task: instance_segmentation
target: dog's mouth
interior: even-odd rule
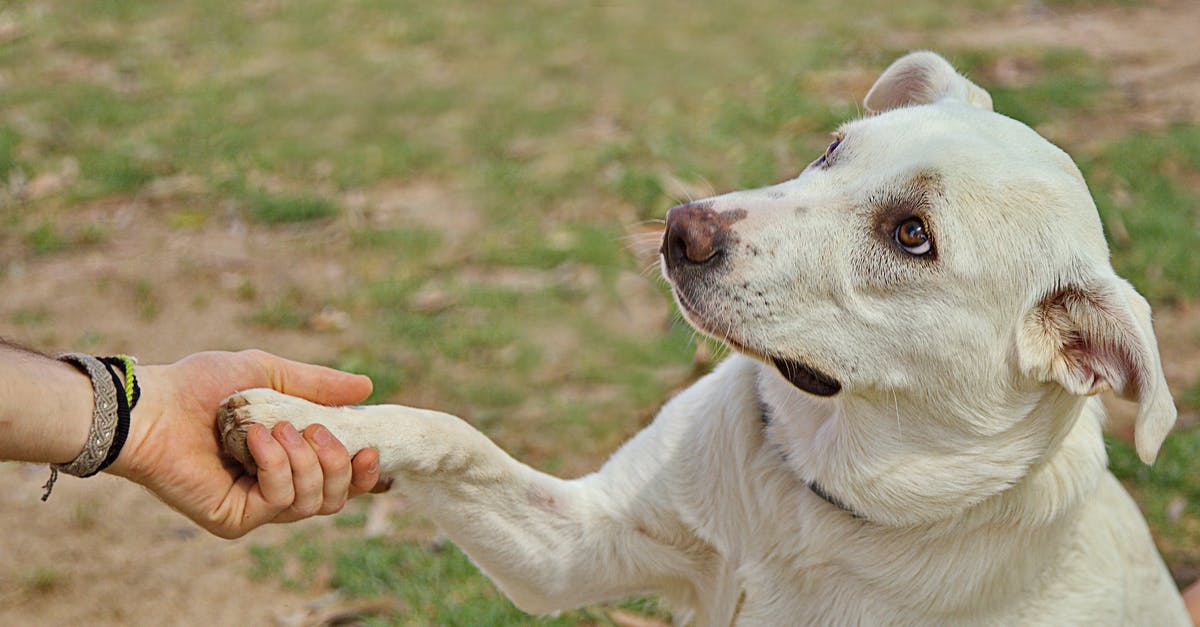
[[[705,317],[697,311],[682,291],[677,288],[674,292],[684,314],[697,330],[723,342],[737,351],[764,362],[768,362],[775,366],[782,376],[797,388],[817,396],[827,397],[837,394],[843,387],[838,380],[800,361],[777,356],[750,348],[728,333],[718,334],[710,331],[705,323]]]
[[[772,356],[771,361],[782,375],[795,386],[803,390],[818,396],[832,396],[841,390],[840,382],[826,374],[798,361]]]

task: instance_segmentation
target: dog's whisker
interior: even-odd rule
[[[900,413],[899,410],[898,399],[895,388],[890,390],[893,400],[894,411],[896,422],[897,434],[898,438],[903,439]]]
[[[659,266],[658,262],[651,262],[646,264],[639,270],[639,274],[644,277],[649,278],[653,274],[659,274],[661,277],[661,273],[656,272]]]

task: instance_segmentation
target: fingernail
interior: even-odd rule
[[[331,433],[326,428],[319,426],[312,431],[312,439],[320,448],[328,448],[334,444],[334,439]]]
[[[280,432],[284,439],[291,444],[299,444],[303,442],[298,431],[289,423],[281,423]]]
[[[379,463],[375,462],[368,467],[367,472],[369,474],[373,474],[377,472],[378,472],[379,468],[378,464]]]

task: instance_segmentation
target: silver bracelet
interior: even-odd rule
[[[52,464],[51,469],[80,477],[90,476],[99,469],[112,445],[117,428],[118,405],[116,396],[118,392],[109,371],[106,366],[93,356],[78,353],[58,355],[57,359],[79,365],[90,377],[94,393],[93,421],[83,450],[73,461],[65,464]]]

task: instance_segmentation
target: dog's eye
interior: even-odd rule
[[[914,217],[905,220],[896,229],[894,236],[896,242],[906,252],[915,256],[920,256],[929,252],[932,247],[932,242],[922,220]]]
[[[827,148],[824,154],[817,160],[817,165],[825,165],[830,161],[834,152],[840,144],[842,140],[842,134],[836,135],[834,140]]]

